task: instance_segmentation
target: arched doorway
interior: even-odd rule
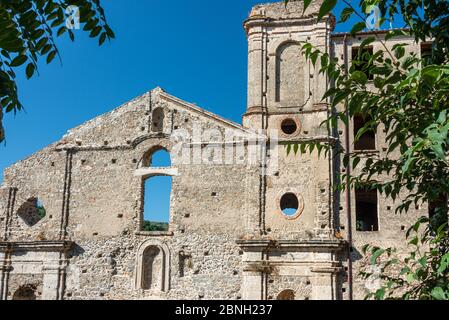
[[[147,290],[154,289],[160,291],[162,290],[162,286],[164,270],[163,255],[160,249],[156,246],[150,246],[144,251],[143,262],[143,281],[142,285],[143,289]]]
[[[36,294],[36,287],[32,285],[25,285],[20,287],[14,292],[14,294],[12,300],[35,300],[37,299]]]
[[[138,252],[138,259],[136,264],[137,268],[136,273],[136,285],[138,289],[151,290],[153,293],[158,292],[167,292],[170,288],[170,252],[168,246],[162,242],[154,239],[149,239],[140,245]]]
[[[287,289],[289,290],[285,290],[279,293],[278,297],[277,295],[277,300],[295,300],[295,294],[293,290]]]

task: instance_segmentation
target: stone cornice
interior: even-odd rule
[[[74,241],[31,241],[27,242],[23,241],[0,241],[0,252],[7,252],[7,251],[11,252],[18,251],[34,251],[55,252],[65,252],[71,249],[74,245]]]
[[[342,240],[280,240],[276,241],[272,240],[237,240],[236,243],[241,247],[245,249],[265,249],[269,248],[292,249],[329,249],[335,251],[340,250],[347,246],[347,242]]]
[[[247,19],[244,23],[244,27],[248,35],[251,28],[263,26],[268,27],[298,26],[314,26],[310,31],[316,30],[322,28],[326,28],[325,26],[321,27],[320,24],[326,25],[329,20],[330,25],[327,29],[332,30],[332,16],[324,17],[321,21],[317,23],[317,16],[311,15],[306,17],[300,18],[291,18],[275,19],[262,16],[257,16]]]

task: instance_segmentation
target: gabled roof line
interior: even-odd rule
[[[190,109],[207,117],[218,121],[240,130],[245,131],[243,132],[254,134],[254,132],[233,121],[229,120],[207,110],[197,106],[197,105],[187,102],[174,96],[169,94],[163,90],[159,90],[159,95],[164,98],[180,105],[186,108]]]

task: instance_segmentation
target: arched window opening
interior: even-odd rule
[[[164,110],[161,108],[157,108],[153,111],[152,116],[152,132],[163,132],[164,123],[165,113],[164,115]]]
[[[12,300],[35,300],[37,299],[36,294],[36,286],[30,285],[26,285],[22,286],[14,292],[14,294]]]
[[[152,154],[150,161],[150,166],[153,167],[170,167],[171,165],[171,161],[169,152],[164,149],[160,149]]]
[[[295,294],[293,290],[287,289],[289,290],[285,290],[278,294],[280,295],[277,296],[277,300],[295,300]]]
[[[30,227],[35,225],[46,216],[46,210],[42,202],[39,198],[30,198],[18,209],[17,213],[20,218]]]
[[[143,167],[153,167],[157,168],[164,167],[171,167],[171,157],[169,152],[165,149],[161,148],[156,148],[158,149],[153,149],[146,153],[144,157],[143,158]]]
[[[304,58],[301,52],[301,46],[297,43],[289,42],[280,46],[277,52],[276,63],[276,102],[279,102],[288,106],[299,106],[304,104],[305,83],[304,78]]]

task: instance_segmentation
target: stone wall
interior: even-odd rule
[[[340,226],[339,232],[347,239],[348,233],[352,229],[352,250],[350,254],[353,265],[354,299],[363,299],[369,291],[376,290],[379,283],[363,280],[359,273],[367,265],[367,261],[363,257],[362,247],[368,244],[386,248],[395,247],[401,252],[407,252],[406,232],[417,219],[428,214],[427,205],[421,205],[416,208],[412,206],[408,213],[398,214],[394,211],[406,196],[404,192],[394,201],[378,194],[378,214],[379,230],[371,232],[363,231],[357,231],[356,224],[356,205],[355,192],[351,189],[349,205],[345,193],[341,194],[339,222]],[[369,34],[361,34],[357,37],[346,37],[346,54],[345,51],[345,34],[333,35],[335,47],[335,55],[343,63],[345,54],[350,64],[352,57],[352,49],[357,50],[363,40],[373,35]],[[393,40],[386,41],[386,45],[390,50],[397,43],[408,43],[405,54],[420,53],[420,45],[415,43],[413,38],[404,36]],[[379,127],[376,133],[376,149],[369,152],[385,157],[388,145],[384,128]],[[350,123],[348,137],[343,133],[345,124],[341,123],[341,142],[344,146],[349,139],[350,151],[354,152],[354,124]],[[380,42],[376,41],[371,44],[374,51],[384,49]],[[345,283],[343,297],[348,299],[349,289],[348,283]],[[358,174],[363,166],[363,159],[352,174]],[[350,210],[352,219],[352,225],[348,226],[348,210]],[[368,82],[368,90],[374,90],[373,84]],[[379,180],[388,180],[389,176],[379,176]],[[386,33],[381,33],[378,37],[383,38]],[[344,106],[340,105],[340,110],[344,110]],[[344,267],[349,268],[346,262]]]

